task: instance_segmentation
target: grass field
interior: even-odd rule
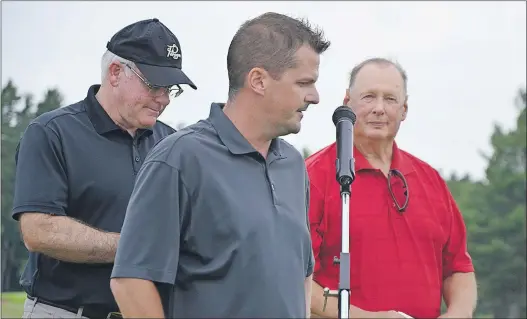
[[[17,292],[13,293],[1,293],[1,318],[21,318],[23,313],[23,305],[25,300],[26,294],[23,292]]]

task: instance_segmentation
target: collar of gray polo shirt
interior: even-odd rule
[[[109,132],[114,131],[123,131],[123,129],[116,125],[98,101],[95,96],[101,85],[93,85],[89,88],[87,96],[85,100],[86,110],[94,127],[98,134],[102,135]],[[150,135],[154,132],[151,128],[147,128],[143,129],[139,129],[137,132],[137,136],[140,137],[144,135],[145,137]]]
[[[239,131],[228,117],[223,112],[224,103],[212,103],[209,118],[212,124],[217,132],[220,139],[232,154],[241,155],[241,154],[258,153],[255,149]],[[272,140],[269,151],[279,158],[284,158],[284,157],[281,151],[280,143],[280,139],[276,138]]]

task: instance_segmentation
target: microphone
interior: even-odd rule
[[[337,148],[336,171],[336,178],[341,187],[342,190],[348,190],[355,177],[355,173],[353,153],[353,127],[356,120],[356,116],[350,108],[346,106],[340,106],[333,112],[332,120],[336,127],[336,140]]]
[[[349,234],[349,214],[351,191],[351,185],[355,178],[353,151],[353,127],[356,120],[356,116],[350,108],[346,106],[340,106],[333,113],[332,120],[336,127],[336,141],[337,147],[336,170],[336,177],[337,181],[340,185],[340,192],[342,203],[342,228],[341,249],[340,258],[334,255],[334,264],[339,264],[339,286],[338,291],[333,291],[328,288],[324,288],[324,295],[325,299],[323,308],[325,308],[328,296],[338,296],[338,303],[339,319],[349,318],[351,285],[350,287],[350,275]]]

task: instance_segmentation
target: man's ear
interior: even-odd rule
[[[405,101],[403,107],[404,109],[402,115],[401,121],[404,121],[406,119],[408,111],[408,96],[406,96]]]
[[[115,87],[118,86],[121,76],[122,72],[124,75],[124,70],[122,69],[126,66],[125,65],[119,62],[114,62],[113,64],[112,62],[108,68],[107,78],[110,84]]]
[[[268,86],[268,73],[264,69],[257,67],[250,70],[247,76],[248,87],[255,93],[260,95],[264,95],[265,91]]]
[[[343,105],[346,105],[351,106],[348,104],[350,100],[350,94],[349,89],[346,89],[343,101]]]

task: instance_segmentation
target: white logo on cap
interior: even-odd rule
[[[179,49],[176,44],[171,44],[173,45],[167,45],[167,57],[171,57],[176,60],[180,58],[181,56],[182,55],[178,53],[179,51]]]

